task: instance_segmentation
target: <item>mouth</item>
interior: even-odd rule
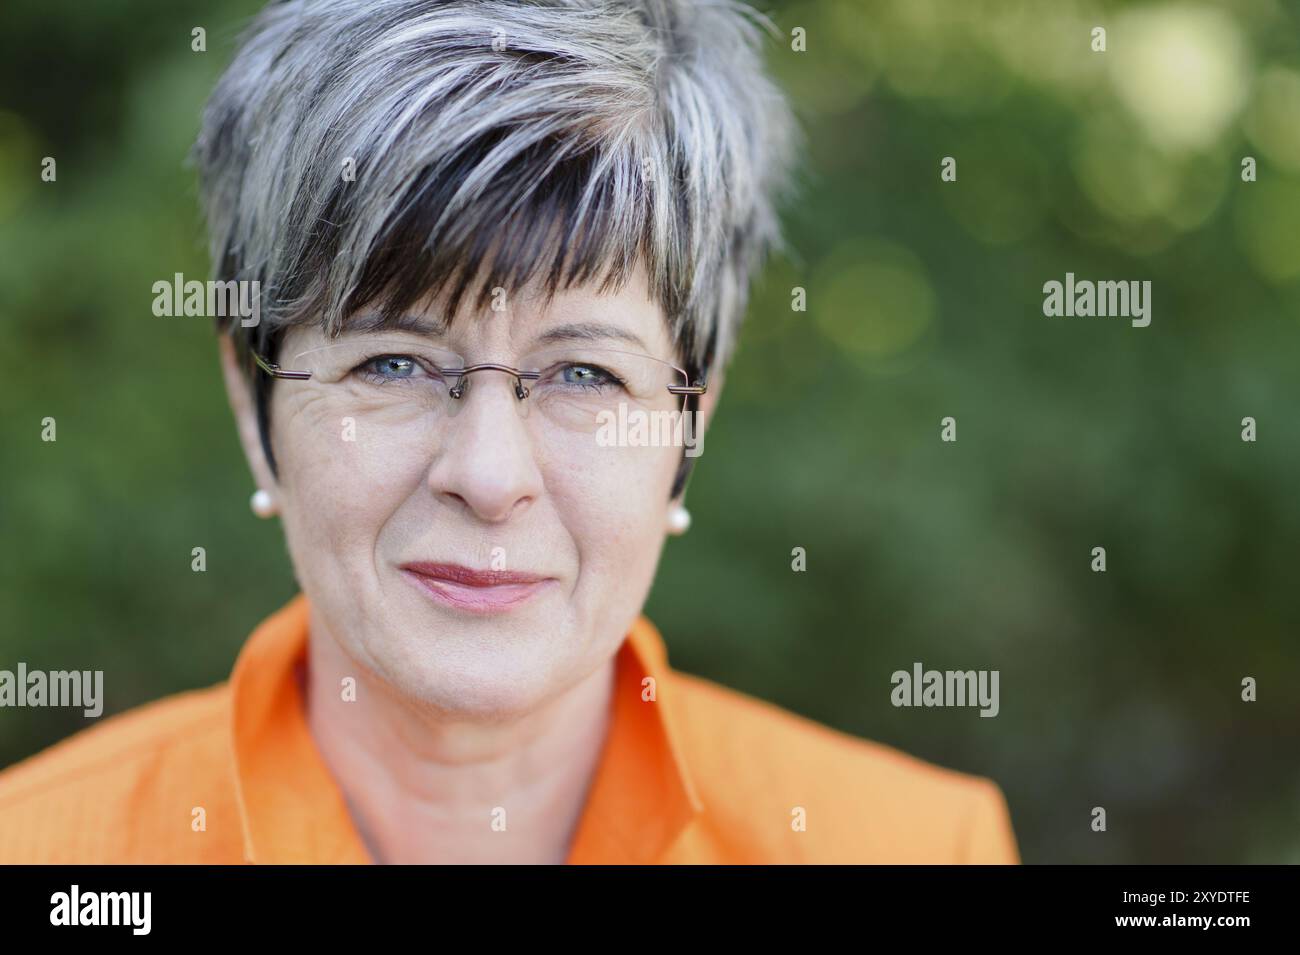
[[[405,578],[440,605],[476,614],[490,614],[508,611],[536,597],[555,582],[555,578],[530,573],[475,569],[453,564],[429,562],[410,562],[399,566]]]

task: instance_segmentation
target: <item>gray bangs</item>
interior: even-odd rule
[[[259,15],[209,102],[195,151],[217,277],[262,282],[262,323],[254,329],[225,324],[245,348],[259,347],[291,323],[318,322],[333,334],[362,306],[395,320],[425,298],[446,296],[448,321],[465,300],[481,308],[499,286],[510,294],[537,280],[547,294],[588,282],[616,291],[641,264],[682,358],[698,371],[725,360],[731,351],[753,271],[781,240],[775,206],[788,181],[797,130],[787,105],[762,69],[761,40],[767,21],[740,3],[675,0],[297,0],[273,4]]]

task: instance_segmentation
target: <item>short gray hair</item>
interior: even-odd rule
[[[550,296],[556,289],[599,280],[603,289],[620,288],[638,263],[645,266],[652,297],[664,310],[678,355],[695,374],[724,363],[732,351],[753,274],[782,239],[776,210],[788,191],[800,133],[785,99],[763,68],[761,41],[772,22],[736,0],[290,0],[271,4],[256,18],[206,107],[195,151],[217,278],[261,282],[261,323],[250,330],[225,322],[243,350],[273,346],[286,325],[316,321],[335,334],[354,311],[374,302],[393,320],[427,295],[447,294],[452,314],[477,279],[480,307],[495,287],[519,288],[540,276]],[[346,159],[353,162],[355,182],[342,176]]]

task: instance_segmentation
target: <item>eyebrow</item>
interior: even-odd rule
[[[447,323],[420,315],[407,313],[394,317],[385,316],[381,311],[358,316],[349,321],[342,330],[341,334],[381,331],[399,331],[438,337],[445,335],[447,328]]]
[[[642,339],[632,331],[616,325],[594,322],[569,323],[548,330],[538,337],[538,344],[546,344],[569,341],[596,341],[608,339],[615,339],[637,345],[643,350],[648,350]]]
[[[633,344],[644,350],[648,350],[643,340],[631,330],[613,324],[597,322],[578,322],[558,326],[547,330],[538,337],[537,344],[542,345],[575,341],[599,341],[613,339]],[[354,332],[361,333],[379,331],[399,331],[435,337],[445,336],[448,327],[446,322],[415,314],[408,314],[387,318],[381,313],[377,312],[358,316],[346,325],[342,333]]]

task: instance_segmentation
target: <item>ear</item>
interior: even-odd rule
[[[228,397],[243,450],[256,486],[267,491],[276,498],[276,482],[263,451],[251,386],[240,367],[233,341],[228,335],[221,335],[219,340],[220,360]]]

